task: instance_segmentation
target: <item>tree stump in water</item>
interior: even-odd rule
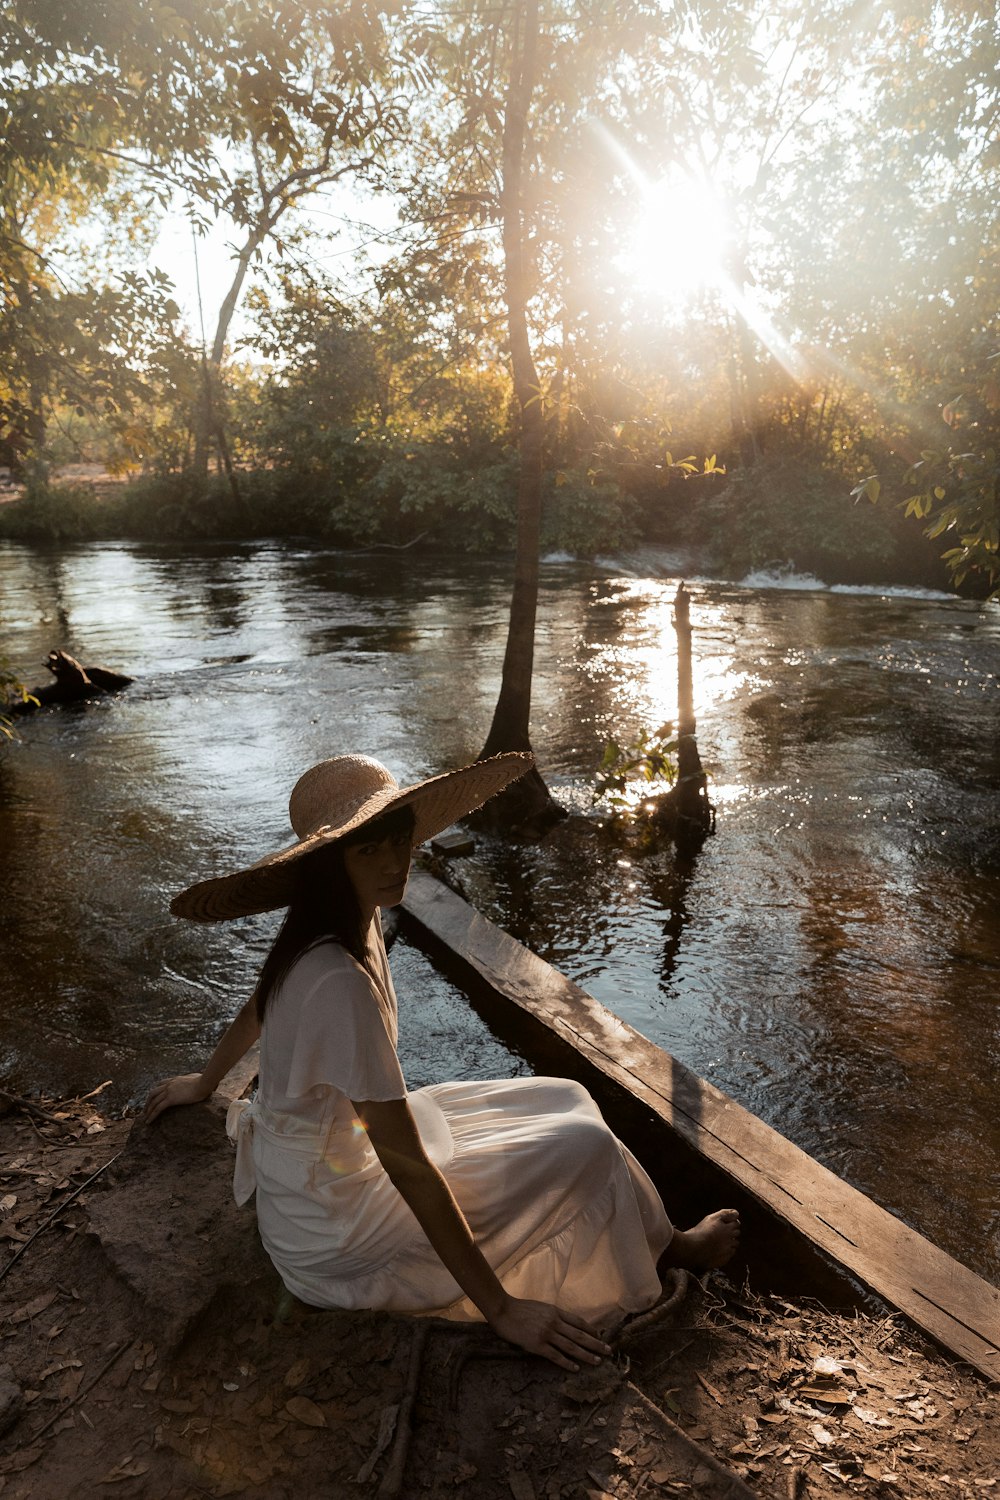
[[[78,660],[61,650],[54,650],[47,655],[46,665],[56,681],[30,690],[33,701],[8,705],[5,712],[28,713],[40,707],[81,702],[127,687],[134,679],[101,666],[84,667]]]

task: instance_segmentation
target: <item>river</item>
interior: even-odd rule
[[[590,795],[604,742],[657,726],[676,712],[671,607],[682,560],[650,549],[592,564],[548,559],[540,599],[533,739],[544,775],[574,816],[537,846],[481,838],[475,854],[453,862],[453,880],[483,909],[646,1034],[967,1264],[1000,1282],[1000,1112],[997,1108],[1000,971],[1000,608],[931,593],[825,588],[814,580],[763,576],[735,584],[691,577],[699,737],[719,824],[690,871],[679,871],[671,851],[645,852],[609,838]],[[381,756],[401,780],[435,773],[478,753],[496,697],[506,624],[506,569],[478,559],[342,553],[271,544],[182,549],[120,543],[44,549],[0,546],[0,645],[31,683],[53,646],[134,675],[134,686],[116,697],[23,720],[18,743],[0,752],[0,892],[5,954],[0,1068],[16,1087],[76,1093],[112,1079],[105,1096],[117,1107],[139,1100],[153,1077],[196,1065],[247,992],[275,925],[269,916],[205,930],[173,921],[168,897],[191,880],[234,867],[286,842],[286,795],[300,771],[321,757],[359,747]],[[394,956],[409,1083],[526,1071],[415,947],[399,942]]]

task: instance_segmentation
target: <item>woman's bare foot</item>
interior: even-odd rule
[[[672,1240],[660,1259],[660,1267],[680,1267],[699,1272],[723,1267],[731,1259],[738,1245],[740,1233],[740,1220],[736,1210],[724,1209],[710,1214],[689,1230],[675,1230]]]

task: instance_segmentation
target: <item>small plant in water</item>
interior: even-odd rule
[[[607,800],[619,813],[633,812],[636,805],[635,791],[629,788],[637,781],[652,783],[665,780],[672,786],[677,778],[676,752],[678,743],[673,724],[669,722],[654,731],[642,732],[634,742],[623,745],[613,740],[606,744],[596,783],[593,801]]]
[[[28,703],[37,704],[38,700],[29,693],[27,689],[14,673],[6,657],[0,654],[0,740],[4,739],[11,740],[16,738],[12,720],[3,712],[4,708],[17,703]]]

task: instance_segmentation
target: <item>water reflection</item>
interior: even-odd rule
[[[547,775],[576,815],[538,846],[488,841],[452,868],[471,899],[645,1032],[946,1246],[994,1277],[1000,1272],[1000,1131],[993,1093],[1000,1058],[994,1006],[1000,962],[1000,703],[996,675],[1000,612],[946,600],[748,590],[709,582],[692,587],[699,735],[721,826],[693,867],[666,853],[610,840],[590,806],[593,773],[608,738],[626,741],[676,715],[672,610],[677,581],[666,568],[631,576],[613,566],[546,568],[539,614],[534,740]],[[169,919],[168,896],[192,878],[228,870],[286,841],[285,797],[304,765],[340,750],[374,749],[403,780],[426,775],[476,754],[486,734],[499,682],[508,582],[492,566],[259,546],[187,551],[123,546],[1,550],[0,636],[29,679],[52,646],[126,670],[137,680],[125,695],[26,721],[23,742],[0,759],[0,898],[10,974],[0,1056],[14,1080],[73,1091],[114,1076],[120,1103],[164,1070],[190,1067],[248,991],[275,924],[271,917],[204,931]],[[407,957],[405,979],[428,1004],[406,1012],[415,1067],[499,1072],[524,1066],[488,1037],[418,955]]]

